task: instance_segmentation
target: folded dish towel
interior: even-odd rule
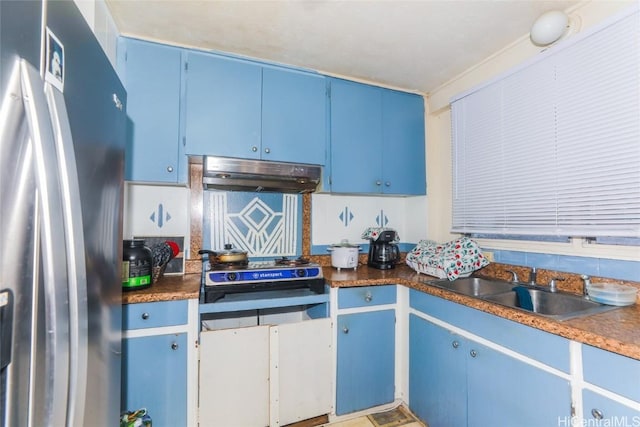
[[[533,311],[533,305],[531,297],[529,292],[527,288],[523,286],[515,286],[512,290],[516,292],[517,297],[518,301],[518,306],[524,309],[528,310]]]
[[[394,229],[383,227],[370,227],[366,229],[365,230],[361,236],[362,239],[371,240],[376,240],[380,234],[384,231],[389,230],[395,231]],[[396,232],[396,236],[394,240],[394,244],[400,241],[400,239],[398,233]]]
[[[490,263],[486,260],[476,242],[466,237],[465,237],[442,244],[429,240],[421,240],[418,244],[411,252],[407,254],[406,260],[407,264],[415,270],[429,274],[433,271],[439,272],[443,272],[442,276],[446,276],[447,279],[454,280],[461,276],[466,276]]]

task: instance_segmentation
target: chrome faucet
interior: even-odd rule
[[[556,281],[563,281],[566,279],[562,278],[554,278],[550,280],[549,285],[549,291],[553,293],[557,292],[557,285]]]
[[[532,267],[532,268],[529,275],[529,284],[534,286],[536,285],[537,275],[537,271],[536,267]]]
[[[505,271],[512,274],[512,283],[519,283],[519,279],[517,273],[515,271],[509,270],[507,270]]]

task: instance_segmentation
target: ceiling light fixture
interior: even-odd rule
[[[546,46],[555,42],[568,32],[568,28],[570,27],[570,21],[568,16],[565,12],[555,10],[546,12],[539,16],[531,27],[530,33],[530,37],[533,43],[539,46]]]

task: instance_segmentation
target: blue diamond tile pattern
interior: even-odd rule
[[[384,212],[384,210],[380,210],[380,212],[376,217],[376,224],[381,227],[385,227],[389,222],[387,215]]]
[[[246,251],[250,257],[296,256],[301,254],[301,196],[292,194],[227,192],[220,192],[212,191],[205,194],[204,234],[205,240],[204,245],[214,250],[222,249],[229,242],[234,248]]]
[[[149,218],[151,222],[155,223],[158,228],[162,228],[166,222],[167,222],[172,218],[168,211],[165,212],[164,206],[161,202],[156,211],[152,212]]]
[[[350,223],[354,218],[354,215],[352,211],[347,207],[346,207],[340,212],[339,217],[340,221],[344,224],[345,227],[348,227]]]

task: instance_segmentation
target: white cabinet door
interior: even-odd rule
[[[219,426],[236,427],[269,425],[269,361],[267,356],[269,352],[269,326],[257,326],[245,328],[226,329],[201,333],[200,339],[199,410],[199,420],[201,426]]]
[[[271,359],[278,361],[277,372],[279,399],[279,425],[285,425],[331,412],[332,371],[331,346],[332,339],[331,332],[331,319],[325,318],[295,323],[285,324],[272,328],[272,334],[277,330],[277,357],[274,358],[273,347]]]

